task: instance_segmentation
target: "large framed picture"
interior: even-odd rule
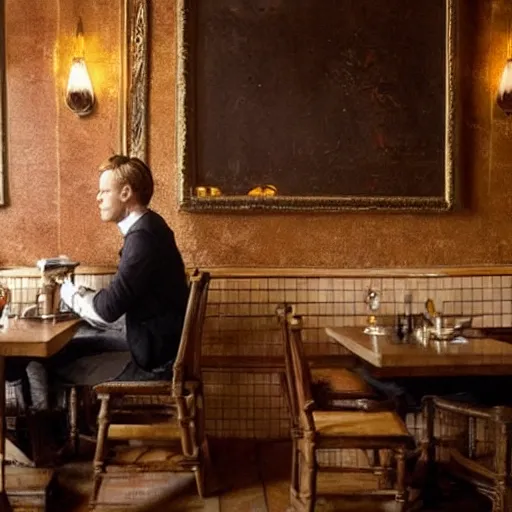
[[[456,203],[457,143],[455,107],[457,92],[456,52],[457,0],[237,0],[178,0],[177,142],[180,208],[190,211],[262,210],[297,211],[331,211],[360,209],[450,211]]]

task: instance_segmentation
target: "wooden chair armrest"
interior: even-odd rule
[[[512,408],[504,406],[491,406],[487,407],[464,403],[446,399],[441,397],[433,396],[435,397],[426,397],[425,400],[431,400],[436,408],[446,411],[465,416],[506,423],[512,423]]]
[[[453,449],[449,449],[449,454],[451,458],[450,462],[455,462],[457,466],[461,467],[470,472],[471,473],[479,475],[489,480],[492,480],[496,478],[496,473],[492,470],[488,468],[484,465],[478,462],[478,460],[474,460],[464,456],[458,450],[451,448]]]

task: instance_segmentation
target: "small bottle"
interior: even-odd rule
[[[440,337],[442,336],[442,316],[439,314],[437,314],[434,318],[434,330],[437,336]]]
[[[3,309],[2,314],[0,320],[0,324],[2,328],[7,329],[9,327],[9,323],[10,309],[9,304],[6,304]]]
[[[396,317],[396,327],[395,325],[396,330],[396,334],[399,340],[402,340],[404,336],[403,328],[403,324],[402,315],[398,314]]]
[[[405,295],[404,300],[404,313],[406,325],[406,329],[407,333],[411,333],[413,332],[413,328],[412,303],[412,293],[411,295],[410,293]]]
[[[400,315],[397,315],[396,333],[399,340],[405,342],[403,343],[408,343],[410,339],[412,332],[409,328],[408,317],[404,314]]]

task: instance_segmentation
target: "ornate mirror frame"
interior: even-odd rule
[[[5,55],[6,51],[5,38],[5,4],[4,0],[0,0],[0,145],[1,149],[0,158],[0,205],[6,205],[6,194],[5,190],[6,184],[7,157],[6,118],[6,62]]]
[[[148,80],[149,58],[149,7],[148,0],[121,0],[120,46],[121,60],[119,107],[120,115],[120,153],[136,157],[146,162],[147,158],[148,126]]]
[[[199,30],[203,30],[207,24],[204,17],[198,24],[198,12],[202,3],[196,0],[177,0],[177,40],[178,48],[177,79],[177,103],[176,122],[179,205],[181,209],[194,212],[271,210],[276,211],[318,211],[373,210],[443,212],[453,209],[456,199],[455,167],[457,162],[456,105],[456,35],[457,25],[456,0],[445,0],[440,8],[445,9],[446,16],[442,26],[436,27],[445,34],[444,62],[442,66],[444,94],[438,100],[444,103],[444,125],[435,125],[440,140],[444,141],[438,148],[440,164],[433,164],[440,193],[428,194],[422,193],[420,185],[405,196],[400,193],[372,194],[372,184],[367,184],[363,193],[339,193],[335,195],[274,195],[270,194],[240,195],[223,195],[215,183],[201,183],[197,176],[211,176],[214,171],[199,174],[197,150],[201,144],[197,135],[197,127],[200,122],[199,107],[197,101],[199,86],[204,97],[213,94],[206,83],[201,83],[196,76],[196,55]],[[235,89],[228,93],[236,97],[239,90]],[[263,11],[267,3],[261,3],[259,11]],[[367,175],[365,184],[371,181]]]

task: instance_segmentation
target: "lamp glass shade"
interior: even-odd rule
[[[508,115],[512,114],[512,59],[508,59],[503,72],[498,90],[497,101],[498,106]]]
[[[84,58],[73,58],[66,91],[66,104],[73,112],[80,116],[88,115],[92,110],[95,101],[93,87],[88,73],[86,64]]]

